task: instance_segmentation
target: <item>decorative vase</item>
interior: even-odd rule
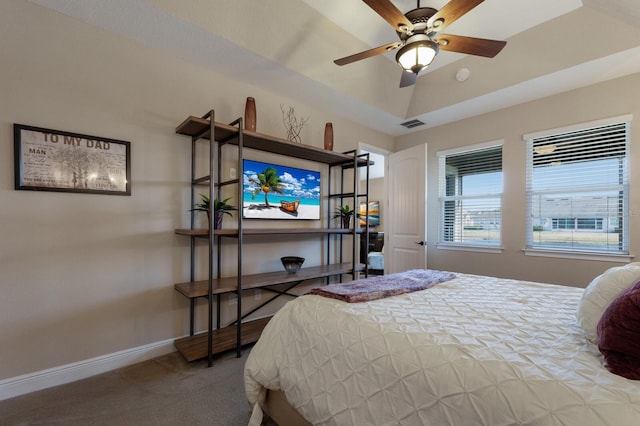
[[[245,130],[256,131],[256,108],[255,99],[252,97],[247,97],[245,107]]]
[[[223,218],[225,213],[223,212],[225,211],[219,210],[221,211],[216,211],[214,214],[215,219],[214,224],[214,230],[217,229],[222,229]]]
[[[334,137],[333,132],[333,127],[331,122],[327,122],[325,126],[324,137],[324,149],[327,150],[333,150],[333,141]]]
[[[351,217],[349,216],[343,216],[342,218],[343,228],[345,229],[349,229],[350,227],[350,221]]]
[[[222,229],[222,224],[224,215],[224,211],[215,211],[214,214],[213,230],[219,229]],[[211,213],[208,209],[207,212],[206,210],[209,228],[211,228]]]

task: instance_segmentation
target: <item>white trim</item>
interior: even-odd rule
[[[466,251],[475,252],[490,253],[501,254],[505,248],[501,247],[483,246],[461,245],[439,244],[435,245],[437,249],[443,250]]]
[[[175,339],[169,339],[89,359],[27,374],[7,379],[0,380],[0,401],[43,389],[79,380],[109,371],[170,353],[175,351],[174,343]]]
[[[613,124],[630,122],[634,119],[632,113],[623,115],[612,117],[576,124],[553,129],[542,130],[540,131],[523,134],[523,139],[525,141],[536,138],[541,138],[551,136],[557,134],[572,132],[586,129],[594,127],[598,127]]]
[[[368,152],[371,152],[386,156],[387,156],[392,152],[388,150],[377,146],[368,144],[364,142],[359,142],[358,145],[358,149],[362,149]]]
[[[363,142],[358,142],[358,154],[362,154],[363,151],[379,156],[383,157],[384,164],[381,172],[383,176],[377,176],[373,175],[373,170],[378,170],[377,165],[373,165],[370,171],[370,179],[382,179],[388,175],[389,156],[391,152],[383,148],[372,145],[367,144]],[[366,169],[361,167],[359,176],[361,181],[366,179]],[[375,164],[375,158],[374,161]]]
[[[630,263],[635,256],[628,254],[616,254],[585,252],[566,250],[560,250],[538,249],[528,248],[523,250],[524,254],[528,256],[546,257],[570,259],[599,261],[610,262],[619,262]]]
[[[436,156],[439,157],[446,156],[459,153],[467,152],[471,152],[494,147],[503,146],[505,141],[502,139],[497,140],[489,141],[471,145],[443,150],[436,152]]]

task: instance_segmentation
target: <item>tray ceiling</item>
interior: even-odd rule
[[[32,2],[212,69],[217,72],[345,116],[370,128],[395,136],[439,125],[640,71],[640,4],[635,0],[487,0],[446,29],[446,33],[505,40],[509,43],[496,58],[488,59],[441,51],[429,69],[420,75],[415,86],[399,88],[401,70],[395,62],[393,52],[341,67],[332,64],[335,59],[396,40],[395,33],[388,24],[360,0],[217,0],[213,1],[137,0],[31,0]],[[417,6],[413,0],[392,0],[403,13]],[[446,0],[423,0],[420,5],[439,8],[446,4]],[[407,129],[399,124],[414,119],[422,120],[425,125]],[[456,81],[456,74],[463,67],[471,73],[466,81]]]

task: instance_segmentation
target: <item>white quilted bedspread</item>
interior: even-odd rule
[[[483,425],[609,425],[622,426],[640,425],[640,383],[611,374],[605,369],[598,348],[587,341],[582,330],[576,324],[576,307],[583,290],[576,288],[459,274],[456,278],[427,290],[365,303],[351,304],[318,296],[303,296],[286,304],[271,320],[248,357],[245,369],[245,385],[249,403],[254,404],[265,396],[265,388],[283,390],[289,402],[310,422],[317,425],[453,425],[460,426]]]

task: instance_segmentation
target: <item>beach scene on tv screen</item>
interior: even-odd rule
[[[249,160],[243,160],[243,217],[251,219],[320,219],[320,172]]]

